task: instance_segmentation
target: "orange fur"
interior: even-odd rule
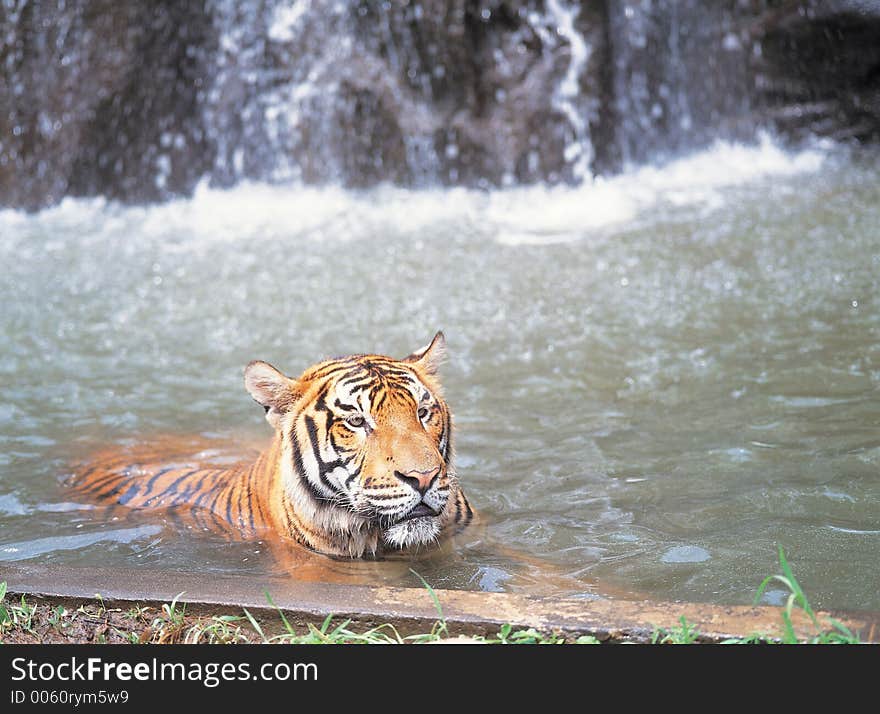
[[[274,534],[320,553],[358,558],[425,547],[468,525],[474,514],[452,470],[452,421],[435,373],[445,348],[441,332],[428,347],[400,361],[380,355],[359,355],[323,361],[293,380],[264,362],[251,362],[245,370],[245,387],[262,407],[276,432],[269,447],[253,461],[221,466],[206,465],[187,456],[149,448],[104,452],[77,469],[71,486],[77,494],[95,503],[138,509],[170,509],[206,528],[222,527],[238,537],[251,538]]]

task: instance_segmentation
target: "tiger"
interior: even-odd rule
[[[244,386],[274,430],[271,443],[254,461],[214,469],[180,460],[169,463],[151,463],[149,458],[126,458],[125,454],[86,463],[74,473],[70,485],[78,495],[97,505],[172,511],[201,525],[214,522],[247,540],[274,534],[284,541],[324,555],[349,559],[371,559],[394,553],[414,552],[437,544],[473,523],[476,514],[459,484],[453,465],[452,416],[439,382],[438,369],[446,354],[446,339],[440,330],[427,346],[400,360],[377,354],[358,354],[325,360],[308,367],[299,377],[291,378],[267,362],[255,359],[244,368]]]

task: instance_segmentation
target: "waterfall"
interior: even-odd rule
[[[697,0],[599,0],[264,0],[245,4],[234,0],[101,4],[96,0],[3,0],[0,13],[0,204],[36,208],[57,202],[67,195],[101,195],[129,202],[156,201],[190,193],[201,182],[227,187],[243,180],[365,187],[383,183],[414,187],[579,183],[598,173],[675,158],[719,139],[750,141],[766,128],[795,140],[815,134],[866,141],[880,138],[880,7],[852,0],[707,3]]]
[[[590,58],[590,47],[575,25],[575,21],[579,13],[579,8],[575,2],[565,7],[560,0],[547,0],[548,15],[556,21],[557,32],[569,43],[570,58],[567,70],[559,82],[553,97],[554,105],[565,115],[571,126],[573,137],[565,146],[564,155],[565,162],[571,165],[574,178],[581,182],[590,175],[590,167],[594,157],[589,130],[589,115],[583,110],[584,96],[580,86],[580,78]]]

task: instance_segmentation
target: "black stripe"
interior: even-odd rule
[[[358,370],[358,373],[351,377],[344,379],[339,382],[339,387],[347,386],[350,384],[356,387],[362,387],[372,383],[373,378],[369,373],[365,373],[364,370]],[[355,384],[360,382],[363,384]]]
[[[465,506],[467,515],[467,518],[464,524],[465,526],[469,524],[473,517],[473,511],[467,499],[463,494],[464,493],[459,492],[461,497],[461,499]]]
[[[359,476],[362,468],[358,467],[347,477],[345,481],[345,485],[347,488],[350,487],[351,482]]]
[[[100,468],[104,468],[104,465],[95,465],[82,472],[78,473],[76,476],[77,479],[82,480],[86,479],[87,477],[95,471]]]
[[[295,427],[289,434],[289,438],[292,446],[294,465],[297,474],[300,478],[301,483],[304,483],[311,496],[318,502],[326,501],[327,497],[318,490],[308,477],[306,471],[302,453],[296,435]]]
[[[447,410],[444,414],[444,429],[442,435],[446,440],[444,451],[442,455],[444,462],[449,463],[449,457],[451,448],[452,438],[451,418],[449,413]]]
[[[84,494],[93,494],[108,484],[113,480],[126,478],[126,474],[121,474],[113,472],[100,478],[97,480],[79,490]]]
[[[212,497],[209,503],[206,504],[205,508],[217,515],[217,505],[223,493],[224,492],[216,490],[209,492]]]
[[[203,475],[197,479],[193,479],[181,495],[180,500],[181,503],[189,503],[190,496],[199,491],[206,480],[216,473],[216,470],[206,469]]]
[[[176,469],[173,467],[166,467],[168,468],[161,469],[152,476],[147,482],[144,488],[144,495],[149,494],[156,480],[165,474]],[[148,500],[152,500],[152,496],[151,498]]]
[[[322,460],[318,443],[318,436],[316,423],[310,415],[304,418],[314,457],[318,466],[320,482],[327,488],[330,493],[336,493],[337,491],[327,477],[327,474],[337,467],[342,465],[339,460],[330,463],[326,463]]]
[[[315,398],[314,407],[316,410],[328,412],[330,411],[326,403],[326,396],[329,386],[325,384],[323,385]]]
[[[176,479],[158,494],[152,496],[147,500],[152,501],[158,496],[167,495],[176,496],[176,488],[180,483],[182,481],[192,475],[197,473],[202,469],[195,469],[188,472],[186,472]]]
[[[259,491],[256,491],[257,496],[254,501],[255,508],[254,511],[258,513],[264,528],[271,523],[271,518],[267,516],[263,509],[263,499],[259,497]],[[251,484],[254,490],[256,490],[258,485],[255,481],[251,480]],[[248,476],[252,480],[254,471],[250,471]]]
[[[234,490],[234,485],[230,484],[227,489],[228,493],[227,505],[226,510],[226,519],[229,524],[233,526],[232,507],[233,498]]]
[[[111,490],[104,494],[100,494],[102,499],[113,499],[118,494],[127,486],[127,482],[123,482],[121,481],[112,488]]]
[[[294,540],[303,545],[310,547],[308,538],[297,522],[295,514],[289,501],[285,500],[284,507],[284,513],[286,520],[288,535],[292,536]]]
[[[250,478],[246,478],[243,485],[245,492],[247,501],[246,505],[248,517],[249,526],[252,533],[256,531],[254,516],[254,511],[252,495],[252,485]]]
[[[356,362],[362,355],[358,355],[345,358],[334,359],[332,364],[328,364],[321,368],[312,372],[308,372],[303,376],[307,379],[312,380],[327,378],[337,372],[348,372]]]

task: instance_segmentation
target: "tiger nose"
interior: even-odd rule
[[[439,475],[440,467],[427,471],[422,471],[414,470],[404,473],[398,471],[394,471],[394,475],[400,480],[410,486],[423,496],[430,488]]]

